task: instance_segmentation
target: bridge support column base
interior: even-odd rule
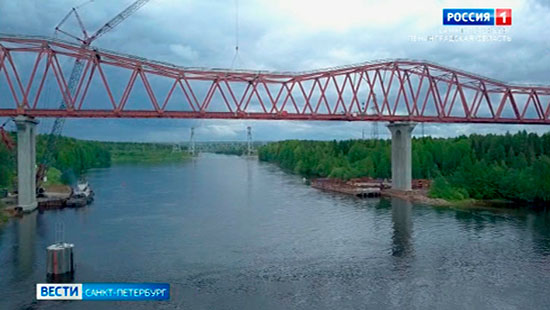
[[[25,212],[31,212],[37,208],[36,191],[36,126],[39,122],[33,118],[24,116],[18,116],[14,119],[17,129],[17,167],[18,189],[18,207],[22,209]]]
[[[411,157],[412,149],[411,140],[412,132],[416,124],[412,122],[392,122],[387,126],[391,133],[392,137],[391,147],[392,147],[391,163],[392,177],[392,188],[395,189],[407,191],[412,189],[411,183],[412,181],[412,155]]]

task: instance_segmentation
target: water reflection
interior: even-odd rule
[[[198,158],[182,163],[166,165],[122,165],[95,172],[88,177],[96,191],[96,201],[89,207],[77,210],[67,209],[28,215],[23,219],[12,219],[0,232],[0,284],[6,297],[0,293],[0,309],[126,309],[177,308],[202,309],[219,308],[242,309],[404,309],[411,308],[452,309],[457,308],[480,309],[509,308],[542,309],[550,305],[550,255],[550,217],[548,213],[536,213],[531,210],[492,211],[455,208],[433,208],[396,199],[362,199],[320,192],[303,184],[299,177],[286,174],[275,166],[238,157],[201,154]],[[171,282],[173,295],[171,304],[135,303],[93,303],[76,302],[31,304],[35,299],[33,285],[45,280],[45,247],[55,240],[55,224],[58,220],[65,223],[67,236],[76,247],[76,282]]]
[[[38,212],[34,212],[27,214],[15,222],[17,232],[16,236],[17,240],[14,261],[19,275],[23,277],[29,276],[33,271],[33,265],[35,261],[35,244],[36,234],[37,218]]]
[[[246,202],[247,208],[250,208],[252,205],[252,197],[251,197],[253,190],[252,188],[254,180],[252,175],[253,173],[252,168],[253,170],[253,164],[255,164],[251,161],[255,161],[255,158],[249,158],[251,157],[247,158],[246,159],[246,181],[247,185]]]
[[[412,230],[413,226],[412,221],[412,203],[398,198],[391,198],[392,210],[393,236],[392,234],[392,256],[399,257],[406,257],[411,255],[414,251],[412,244]]]
[[[527,214],[526,219],[526,225],[529,231],[531,231],[534,248],[535,251],[540,254],[546,256],[550,255],[550,214],[546,211],[539,211],[541,212]]]

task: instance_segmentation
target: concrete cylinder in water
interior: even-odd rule
[[[47,276],[49,277],[70,274],[74,273],[74,263],[73,252],[74,244],[66,243],[56,243],[47,247]]]

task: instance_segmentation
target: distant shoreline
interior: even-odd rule
[[[111,154],[111,164],[130,163],[154,163],[171,162],[175,162],[184,161],[190,158],[188,154],[181,152],[163,152],[165,151],[157,152],[146,151],[144,152],[137,152],[129,154],[121,154],[113,152]]]

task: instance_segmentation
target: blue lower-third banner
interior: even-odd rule
[[[170,285],[167,283],[104,283],[58,284],[42,283],[36,285],[36,298],[39,300],[107,300],[130,301],[165,300],[170,300]]]

